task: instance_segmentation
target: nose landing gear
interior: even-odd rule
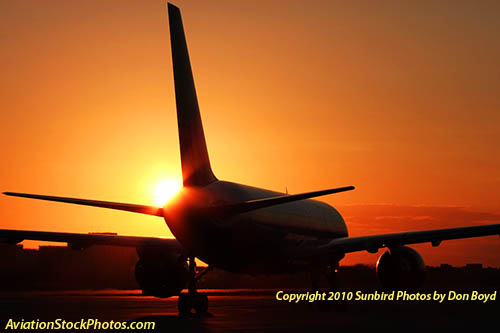
[[[178,310],[180,315],[190,315],[193,308],[197,314],[207,313],[208,309],[208,298],[206,293],[198,293],[196,286],[196,282],[205,274],[213,268],[209,265],[206,269],[197,275],[196,274],[196,266],[194,257],[189,257],[189,270],[188,293],[180,293],[178,300]]]
[[[206,294],[197,292],[193,293],[183,293],[179,295],[178,304],[179,315],[187,315],[191,314],[191,309],[194,309],[197,314],[207,313],[208,307],[208,298]]]

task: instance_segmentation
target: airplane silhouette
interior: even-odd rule
[[[107,234],[86,234],[17,230],[0,230],[0,239],[5,242],[18,243],[26,239],[47,241],[66,242],[73,248],[82,249],[96,244],[135,247],[139,257],[135,270],[135,277],[144,294],[160,297],[179,295],[178,306],[180,314],[190,313],[192,309],[201,313],[208,310],[208,297],[197,291],[196,282],[213,267],[233,272],[254,274],[310,271],[313,290],[317,289],[320,276],[325,273],[332,289],[337,288],[336,269],[345,254],[358,251],[378,252],[379,248],[388,248],[377,261],[377,273],[383,288],[417,288],[423,283],[425,264],[419,253],[406,245],[429,242],[435,247],[445,240],[500,234],[500,224],[397,233],[355,237],[349,237],[346,224],[338,211],[330,205],[310,198],[353,190],[353,185],[299,194],[280,193],[240,184],[218,180],[212,171],[207,150],[180,10],[169,2],[168,11],[183,181],[183,187],[179,194],[163,207],[31,194],[4,192],[6,195],[121,210],[163,217],[175,238],[136,237]],[[199,258],[209,265],[203,272],[196,273],[195,258]],[[188,293],[180,293],[187,285]]]

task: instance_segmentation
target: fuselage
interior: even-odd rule
[[[346,224],[337,210],[328,204],[314,200],[302,200],[260,209],[224,218],[209,217],[195,213],[199,208],[229,204],[285,195],[281,193],[244,185],[222,181],[216,181],[204,187],[186,187],[168,204],[164,208],[166,213],[165,220],[171,231],[189,253],[211,265],[235,272],[261,273],[266,272],[280,272],[293,269],[290,261],[295,249],[306,242],[321,242],[348,235]]]

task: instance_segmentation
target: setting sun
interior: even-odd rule
[[[170,179],[162,182],[157,185],[155,189],[155,203],[159,206],[163,206],[173,197],[179,192],[182,187],[182,183],[178,180],[174,179]]]

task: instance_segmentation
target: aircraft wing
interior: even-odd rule
[[[306,246],[301,250],[297,249],[296,257],[309,257],[363,251],[367,251],[371,253],[376,253],[381,248],[389,248],[404,245],[423,243],[429,242],[433,246],[439,246],[441,241],[485,236],[494,235],[500,235],[500,224],[493,224],[491,225],[485,225],[431,230],[395,233],[354,237],[345,237],[333,239],[327,243],[319,246],[312,247]]]
[[[59,242],[67,242],[70,247],[76,249],[83,249],[93,245],[106,245],[115,246],[134,247],[138,248],[143,247],[156,247],[177,252],[185,252],[180,243],[174,238],[149,237],[131,236],[122,236],[114,234],[92,234],[53,232],[38,231],[16,230],[0,229],[0,243],[5,243],[16,244],[24,240],[33,240]]]

